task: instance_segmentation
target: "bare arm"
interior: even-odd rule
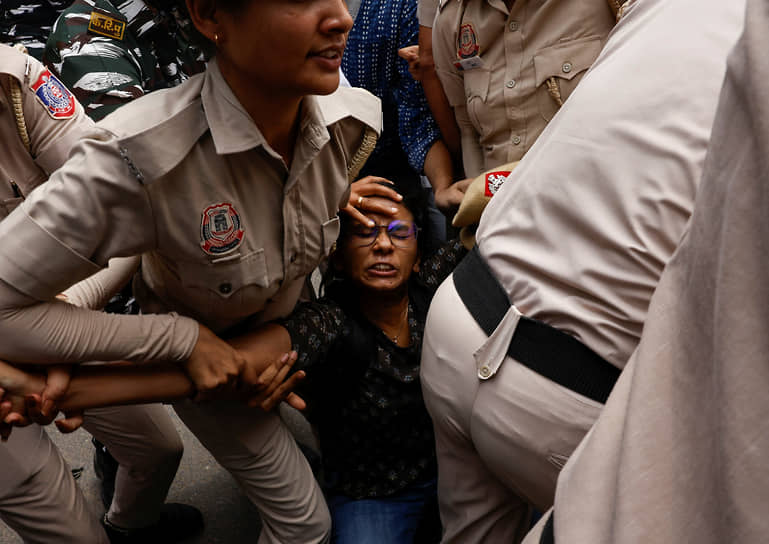
[[[442,134],[443,139],[452,156],[456,157],[460,156],[460,139],[459,130],[451,107],[435,70],[432,47],[432,28],[419,26],[419,68],[422,86],[430,108]]]
[[[195,385],[180,367],[172,363],[154,363],[141,365],[126,362],[100,365],[79,365],[71,379],[67,390],[58,399],[57,408],[67,413],[105,406],[173,401],[189,397],[196,393]],[[256,331],[234,338],[228,342],[244,357],[246,364],[245,373],[250,373],[252,382],[257,386],[242,390],[249,399],[249,405],[270,409],[284,398],[296,408],[304,409],[304,402],[290,391],[305,376],[302,371],[296,373],[287,380],[285,379],[297,355],[288,356],[291,346],[290,337],[286,329],[278,325],[268,324]],[[21,409],[17,399],[28,395],[39,396],[46,384],[46,377],[44,373],[29,372],[0,361],[0,387],[5,393],[6,412],[12,405],[15,412]],[[0,411],[1,420],[8,416]]]

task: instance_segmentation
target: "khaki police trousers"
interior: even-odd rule
[[[14,429],[7,443],[0,444],[0,518],[10,527],[18,533],[27,544],[109,544],[96,512],[91,511],[67,464],[42,427],[32,425],[27,427]]]
[[[86,411],[83,427],[106,447],[119,464],[115,482],[115,494],[107,516],[110,522],[121,528],[137,528],[151,525],[159,519],[161,509],[174,478],[183,454],[183,444],[166,407],[161,404],[145,404],[147,405],[121,406],[94,409]]]
[[[0,515],[7,524],[21,535],[25,542],[58,542],[98,543],[106,540],[99,517],[88,509],[83,497],[60,453],[41,427],[33,425],[13,430],[8,444],[0,444]],[[167,409],[159,404],[92,409],[86,413],[83,427],[104,444],[120,464],[116,477],[114,498],[107,516],[113,524],[126,528],[144,527],[157,521],[183,452],[183,445]]]
[[[239,401],[221,400],[198,404],[187,400],[175,404],[174,408],[184,422],[223,467],[229,471],[249,499],[260,512],[263,526],[258,542],[262,544],[311,544],[328,542],[331,526],[330,515],[322,493],[304,456],[299,449],[294,438],[276,413],[265,414],[261,410],[249,408]]]
[[[430,306],[424,335],[421,374],[424,399],[434,423],[438,464],[438,492],[441,517],[444,528],[443,543],[520,542],[529,530],[532,505],[543,512],[552,505],[558,472],[601,412],[602,405],[548,380],[507,356],[495,375],[485,381],[479,378],[474,353],[487,341],[487,337],[463,304],[450,276],[439,288]]]

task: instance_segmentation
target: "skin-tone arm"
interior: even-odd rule
[[[448,149],[440,139],[433,144],[427,154],[424,165],[424,171],[432,186],[435,197],[436,205],[444,214],[449,215],[453,214],[461,202],[470,180],[463,180],[453,183],[452,164]]]
[[[432,50],[432,28],[421,26],[419,28],[418,46],[410,46],[399,50],[399,55],[409,63],[409,71],[415,79],[421,82],[428,103],[448,149],[453,157],[460,157],[460,136],[454,114],[436,73]]]
[[[46,409],[54,415],[60,410],[68,414],[90,408],[114,405],[172,401],[198,394],[192,381],[178,365],[167,363],[136,365],[128,362],[103,365],[79,365],[66,390],[59,395],[55,406],[46,405]],[[217,391],[218,395],[237,394],[246,398],[249,406],[270,410],[283,400],[301,411],[306,407],[303,399],[291,392],[306,375],[302,370],[285,379],[296,359],[296,353],[291,351],[291,339],[285,328],[272,324],[268,324],[255,331],[232,339],[227,343],[241,354],[245,362],[242,385],[237,392],[222,388]],[[0,436],[7,438],[13,426],[26,425],[32,420],[38,421],[43,407],[41,393],[46,385],[45,374],[32,374],[0,361],[0,390],[4,390],[5,398],[0,392]],[[77,429],[82,419],[57,420],[57,426],[64,432]]]

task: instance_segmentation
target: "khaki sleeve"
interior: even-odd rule
[[[31,146],[31,153],[37,163],[42,169],[50,174],[62,165],[66,160],[73,146],[83,137],[96,130],[93,121],[86,115],[84,110],[70,92],[69,97],[73,104],[74,110],[71,116],[58,118],[52,116],[45,105],[37,98],[31,87],[42,75],[48,73],[47,69],[35,59],[30,57],[28,61],[27,69],[28,73],[21,84],[23,111]]]
[[[133,257],[124,257],[111,259],[106,268],[68,288],[63,294],[66,302],[80,307],[98,310],[103,309],[112,297],[120,291],[131,279],[138,268],[141,259],[138,255]]]
[[[99,271],[111,258],[137,255],[156,248],[154,221],[151,205],[140,173],[116,140],[104,132],[103,138],[86,138],[76,145],[69,161],[36,190],[0,224],[0,235],[7,241],[0,245],[0,280],[4,287],[0,293],[0,356],[12,360],[38,362],[127,359],[141,361],[152,359],[179,361],[188,357],[197,341],[198,324],[193,320],[173,315],[122,316],[105,314],[54,301],[56,295],[75,283]]]
[[[189,357],[197,340],[199,328],[195,321],[173,313],[156,315],[123,315],[109,314],[77,307],[60,301],[38,302],[14,289],[5,282],[0,281],[0,335],[4,340],[0,345],[0,357],[17,363],[48,364],[63,362],[130,360],[139,362],[152,361],[164,361],[181,362]]]
[[[437,12],[439,3],[438,0],[418,0],[417,15],[420,26],[432,28]]]

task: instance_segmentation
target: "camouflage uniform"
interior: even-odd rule
[[[20,44],[25,46],[30,54],[38,60],[42,59],[45,44],[55,20],[72,0],[1,0],[0,5],[0,43],[5,43],[11,45]]]
[[[150,91],[177,85],[191,75],[202,71],[204,67],[202,52],[190,44],[191,23],[178,12],[172,1],[154,0],[151,5],[141,0],[76,0],[59,17],[45,47],[44,61],[73,92],[92,118],[99,120],[122,105]]]

